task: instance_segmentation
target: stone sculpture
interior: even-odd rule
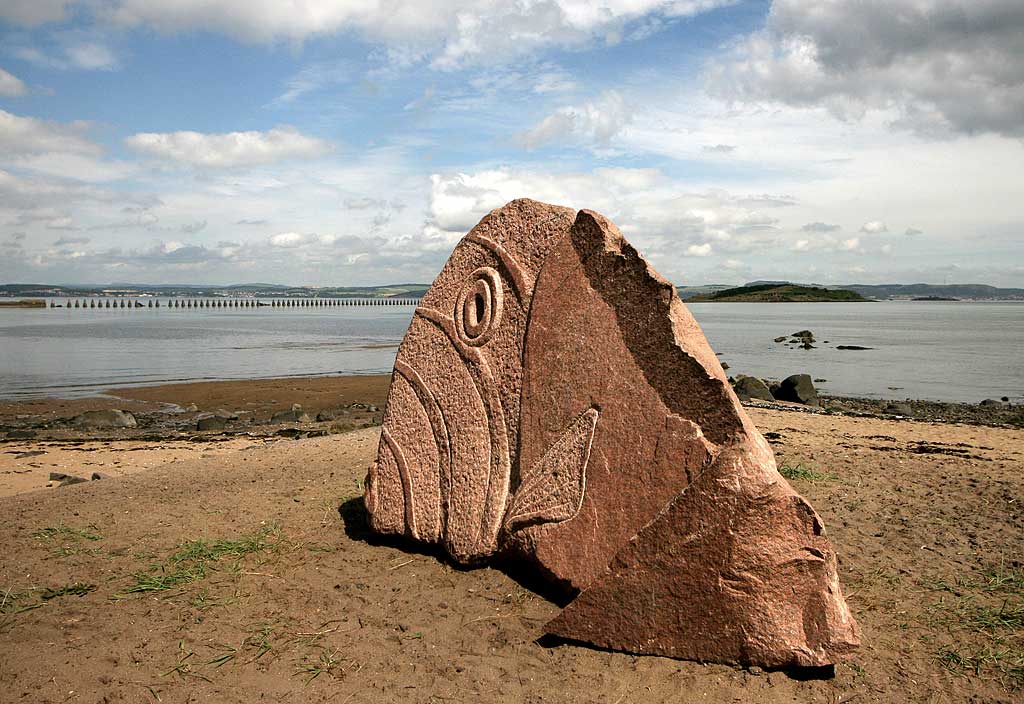
[[[672,286],[648,265],[611,222],[597,214],[519,199],[489,214],[461,241],[418,307],[398,353],[376,461],[367,476],[365,502],[373,530],[440,545],[458,562],[471,565],[502,555],[526,557],[551,581],[579,595],[545,629],[549,633],[618,650],[760,666],[829,665],[858,644],[857,628],[839,589],[835,556],[816,513],[778,474],[771,449],[742,410],[714,353]]]

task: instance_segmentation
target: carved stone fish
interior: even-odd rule
[[[777,473],[772,451],[742,410],[712,350],[670,283],[655,273],[609,221],[595,213],[518,200],[490,213],[461,241],[419,306],[398,353],[377,458],[367,477],[365,501],[373,530],[442,545],[459,563],[478,563],[501,551],[527,557],[552,581],[581,594],[546,627],[550,633],[615,649],[710,661],[738,662],[768,666],[829,664],[858,644],[857,628],[839,590],[835,555],[813,510]]]

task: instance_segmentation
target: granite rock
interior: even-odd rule
[[[835,556],[815,511],[779,476],[771,450],[742,409],[712,349],[670,282],[658,275],[605,217],[521,199],[491,213],[460,242],[416,311],[398,353],[377,458],[367,477],[365,501],[372,530],[441,545],[454,560],[469,565],[508,555],[529,561],[544,578],[580,595],[545,630],[612,649],[760,666],[833,664],[858,643],[857,629],[839,590]]]

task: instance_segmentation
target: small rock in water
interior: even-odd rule
[[[774,338],[774,342],[779,343],[785,342],[788,338],[785,336],[782,336]]]
[[[828,379],[820,378],[816,378],[812,380],[815,383],[826,383]]]
[[[869,350],[874,348],[856,345],[837,345],[835,349],[842,350]]]

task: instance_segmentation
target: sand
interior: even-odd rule
[[[543,623],[559,611],[558,597],[523,574],[487,568],[464,570],[401,543],[374,540],[367,531],[359,495],[379,437],[376,427],[300,440],[238,435],[201,450],[127,438],[91,453],[44,446],[48,440],[5,442],[2,450],[47,451],[25,461],[98,462],[117,477],[73,486],[36,490],[0,498],[0,700],[15,702],[238,702],[271,701],[314,702],[690,702],[1018,702],[1024,697],[1024,430],[844,417],[752,408],[753,419],[768,436],[794,485],[820,512],[840,557],[841,578],[863,631],[864,647],[832,672],[769,672],[621,654],[540,638]],[[186,388],[164,387],[135,402],[189,404]],[[234,405],[238,398],[201,388],[213,405]],[[275,394],[275,406],[293,403],[283,391]],[[318,379],[304,393],[310,407]]]

